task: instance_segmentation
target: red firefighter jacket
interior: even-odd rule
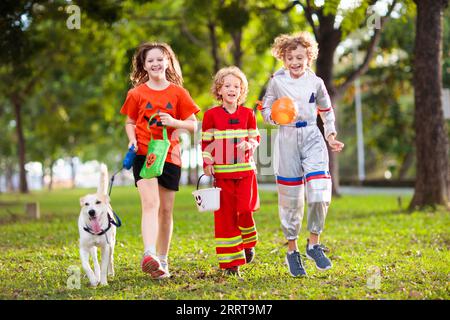
[[[217,106],[206,111],[203,119],[202,128],[202,147],[203,165],[204,169],[207,165],[214,165],[215,178],[228,178],[235,179],[247,176],[253,174],[256,169],[253,157],[254,148],[244,151],[238,149],[237,145],[243,141],[256,140],[259,144],[260,136],[256,124],[256,120],[253,110],[239,105],[235,112],[231,114],[222,106]]]

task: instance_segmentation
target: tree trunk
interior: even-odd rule
[[[6,192],[13,192],[14,190],[13,175],[14,177],[14,166],[6,161],[5,168],[5,176],[6,188]]]
[[[41,183],[41,189],[44,189],[45,187],[45,174],[46,176],[45,169],[45,162],[46,161],[42,162],[42,166],[43,170],[42,168]]]
[[[16,124],[16,131],[18,142],[17,149],[18,147],[19,167],[19,177],[20,175],[19,191],[22,193],[29,193],[26,177],[25,165],[26,161],[25,159],[26,149],[24,136],[23,132],[22,121],[22,117],[21,112],[22,102],[18,95],[14,95],[11,97],[11,101],[14,107],[15,116]]]
[[[334,16],[329,16],[321,16],[320,19],[320,28],[319,28],[317,41],[319,46],[319,52],[316,64],[316,73],[324,82],[329,94],[333,106],[335,107],[335,89],[332,82],[333,78],[334,54],[341,39],[341,31],[334,29]],[[327,143],[329,158],[329,164],[332,181],[332,191],[333,195],[338,196],[340,195],[339,190],[340,183],[339,182],[339,164],[335,153],[331,152]],[[323,135],[324,132],[322,118],[318,116],[317,123]],[[336,128],[337,126],[337,120],[336,122]]]
[[[416,33],[414,59],[414,84],[415,112],[414,125],[416,136],[415,141],[416,145],[417,169],[414,195],[410,205],[410,210],[419,209],[429,206],[443,205],[448,206],[448,164],[448,142],[446,125],[444,121],[441,98],[441,81],[442,77],[441,70],[442,42],[442,16],[444,7],[447,1],[441,0],[415,0],[417,8]]]
[[[192,167],[191,162],[192,151],[193,152],[198,152],[195,148],[195,137],[194,136],[193,142],[194,140],[194,143],[192,143],[192,139],[188,147],[187,151],[188,153],[188,170],[187,183],[190,185],[196,185],[197,180],[198,176],[198,164],[196,163],[195,167]]]
[[[71,187],[73,190],[76,186],[76,173],[75,164],[73,158],[74,157],[70,157],[71,174]]]
[[[211,46],[211,54],[213,58],[214,62],[214,74],[216,74],[220,68],[220,60],[218,52],[218,44],[216,30],[216,26],[214,22],[209,20],[208,25],[209,34]]]
[[[407,173],[409,169],[413,163],[414,159],[414,154],[412,151],[408,151],[404,157],[401,165],[399,170],[398,177],[399,180],[405,180]]]
[[[49,180],[48,191],[51,191],[53,188],[53,178],[54,180],[53,172],[53,168],[55,161],[53,160],[52,159],[49,166],[50,172],[50,176]]]
[[[241,68],[242,60],[242,56],[243,54],[241,45],[242,35],[242,30],[238,30],[240,31],[233,32],[231,35],[233,40],[233,55],[234,65],[239,68]]]

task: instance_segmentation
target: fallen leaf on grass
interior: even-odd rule
[[[198,288],[194,285],[189,284],[185,286],[184,285],[183,290],[192,291],[198,290]]]
[[[422,293],[415,290],[410,290],[409,295],[409,297],[414,298],[422,298],[423,294],[422,296]]]
[[[403,254],[407,256],[409,256],[413,254],[413,251],[412,250],[408,250],[403,253]]]

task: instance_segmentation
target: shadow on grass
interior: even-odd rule
[[[39,223],[47,223],[51,222],[56,219],[66,221],[73,221],[74,217],[67,214],[63,215],[63,214],[48,213],[42,214],[39,219],[29,217],[23,212],[14,212],[9,210],[5,210],[7,215],[2,215],[0,218],[0,225],[15,224]]]
[[[359,219],[364,220],[376,216],[380,218],[395,216],[408,216],[412,213],[406,209],[402,209],[390,210],[381,209],[379,210],[369,211],[363,212],[356,210],[350,210],[344,213],[342,212],[336,213],[339,220],[357,220]]]

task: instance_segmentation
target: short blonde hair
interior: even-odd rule
[[[308,32],[301,32],[291,35],[283,34],[275,38],[274,42],[272,46],[272,55],[276,58],[280,60],[284,61],[287,52],[294,50],[299,46],[303,46],[307,52],[308,62],[308,66],[311,67],[313,61],[317,59],[318,53],[318,45],[316,41],[312,35]]]
[[[246,99],[248,92],[248,83],[247,79],[245,75],[238,67],[234,66],[229,66],[231,67],[226,67],[219,70],[214,77],[213,83],[211,88],[211,92],[217,100],[222,101],[222,97],[219,92],[222,87],[224,82],[224,78],[229,75],[232,75],[239,79],[241,83],[240,91],[238,99],[238,106],[244,103]]]

